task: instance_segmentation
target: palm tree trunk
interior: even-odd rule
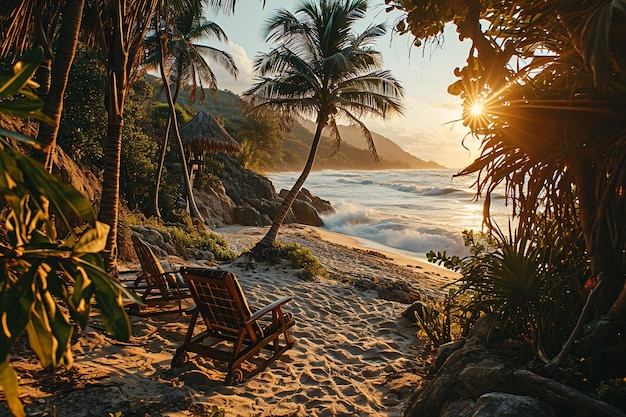
[[[161,218],[160,210],[159,205],[159,193],[162,175],[169,137],[169,132],[171,128],[171,116],[168,116],[167,124],[161,151],[161,155],[157,171],[156,184],[155,183],[154,205],[155,215],[159,218]]]
[[[173,124],[175,134],[179,145],[181,156],[181,161],[189,207],[190,214],[193,218],[197,218],[204,222],[204,220],[198,210],[193,193],[188,173],[188,171],[184,148],[180,134],[175,110],[175,106],[167,77],[165,73],[165,49],[163,41],[161,41],[161,61],[160,70],[170,111],[170,118]]]
[[[308,158],[304,168],[299,177],[285,198],[280,209],[274,218],[272,225],[263,239],[256,244],[253,250],[255,252],[259,252],[272,246],[277,238],[278,232],[299,191],[306,180],[312,168],[315,158],[323,129],[326,125],[327,117],[325,114],[319,114],[317,122],[317,127]]]
[[[157,175],[155,187],[155,196],[154,205],[155,215],[159,218],[161,218],[160,210],[159,205],[159,196],[160,186],[162,178],[162,174],[164,166],[164,162],[167,151],[167,146],[169,139],[169,134],[171,127],[172,120],[170,115],[168,117],[161,154],[160,160],[157,172]],[[181,82],[180,76],[177,82],[175,91],[172,100],[175,105],[180,92]]]
[[[119,215],[120,166],[124,103],[127,90],[127,73],[128,53],[121,25],[116,25],[110,36],[111,38],[107,52],[107,93],[105,99],[105,104],[108,116],[107,133],[103,149],[105,157],[105,162],[102,185],[102,194],[99,213],[99,220],[110,226],[110,229],[105,248],[105,267],[108,273],[117,274],[117,238]],[[115,17],[121,22],[124,15],[124,4],[119,0],[115,4]]]
[[[39,157],[48,171],[52,172],[52,164],[63,106],[63,101],[71,67],[74,59],[82,18],[84,4],[85,0],[67,0],[64,7],[58,42],[61,47],[57,49],[51,72],[51,84],[45,102],[43,111],[53,119],[54,125],[41,124],[39,129],[38,140],[45,148],[44,154]]]

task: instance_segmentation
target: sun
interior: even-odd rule
[[[482,104],[478,103],[474,103],[476,104],[473,104],[470,110],[470,111],[473,116],[480,116],[483,112],[483,108]]]

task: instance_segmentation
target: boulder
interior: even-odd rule
[[[275,218],[282,205],[282,199],[278,199],[274,200],[262,199],[246,199],[245,203],[256,209],[260,213],[267,216],[270,220]],[[287,213],[283,222],[285,224],[295,223],[297,222],[292,210],[289,210]]]
[[[214,228],[223,226],[227,224],[231,224],[236,223],[233,213],[233,209],[237,206],[227,194],[222,184],[218,184],[210,188],[206,188],[199,190],[195,189],[195,197],[198,208],[205,221],[210,228]]]
[[[535,398],[530,397],[499,392],[491,392],[481,396],[478,400],[472,417],[555,417],[554,412],[543,402]]]
[[[169,233],[160,231],[156,229],[146,226],[134,226],[130,229],[147,243],[150,248],[158,258],[162,258],[168,255],[174,255],[178,254],[177,248],[173,245],[171,237]]]
[[[441,417],[474,417],[475,402],[471,400],[463,400],[459,401],[453,401],[446,404],[442,410]]]
[[[259,213],[254,207],[248,206],[242,206],[240,207],[235,207],[232,212],[234,218],[237,223],[246,226],[266,226],[271,225],[272,221],[267,215]]]
[[[317,212],[321,214],[334,212],[334,209],[329,201],[325,200],[313,195],[308,189],[302,188],[298,193],[295,199],[304,201],[310,204],[315,208]],[[279,193],[279,197],[285,198],[289,191],[283,188]]]
[[[573,388],[553,380],[518,367],[523,362],[521,352],[516,352],[506,340],[491,341],[488,348],[480,336],[474,335],[462,342],[456,342],[448,348],[440,347],[438,355],[433,361],[434,367],[431,379],[423,384],[421,389],[415,393],[409,401],[405,413],[405,417],[435,417],[468,416],[477,417],[514,416],[553,417],[557,415],[585,417],[626,417],[624,413],[609,404],[590,397]],[[465,409],[475,403],[471,413]],[[451,403],[462,402],[453,409]]]
[[[323,226],[323,221],[321,220],[317,211],[311,204],[307,202],[302,200],[296,199],[293,203],[291,209],[295,217],[297,223],[309,225],[314,226]]]

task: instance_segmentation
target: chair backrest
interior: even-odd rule
[[[132,233],[131,237],[135,251],[137,255],[143,271],[146,275],[146,279],[149,280],[165,295],[169,289],[169,285],[176,278],[168,276],[171,274],[166,274],[161,265],[158,259],[148,244],[136,235]]]
[[[232,336],[236,336],[250,318],[252,314],[236,276],[232,272],[206,268],[182,268],[181,273],[190,290],[191,294],[203,317],[207,326],[214,330],[228,333]],[[248,337],[255,341],[262,334],[259,324],[255,321],[247,326]]]

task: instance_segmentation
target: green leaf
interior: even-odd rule
[[[56,352],[58,343],[53,334],[49,319],[46,310],[43,306],[42,297],[50,296],[46,291],[45,293],[36,295],[36,297],[30,320],[26,327],[30,346],[37,355],[43,368],[56,368],[57,364],[56,357]]]
[[[96,221],[95,227],[89,228],[81,237],[74,247],[72,253],[78,256],[88,253],[98,253],[104,251],[106,244],[106,239],[108,235],[110,227],[104,223]]]
[[[19,398],[19,387],[17,374],[9,365],[8,361],[4,361],[0,363],[0,383],[4,392],[8,405],[10,411],[14,417],[25,417],[26,415],[24,411],[23,406]]]
[[[82,329],[86,326],[89,318],[90,304],[94,288],[90,279],[83,267],[79,266],[78,267],[73,263],[66,266],[64,262],[64,268],[67,270],[66,273],[74,278],[73,290],[71,296],[67,298],[70,312],[73,318],[78,321]]]
[[[11,97],[18,93],[30,80],[36,72],[43,57],[43,47],[39,46],[30,51],[17,62],[14,66],[12,75],[0,81],[5,81],[0,84],[0,98],[4,98]]]
[[[42,203],[46,200],[48,200],[55,214],[69,227],[70,223],[67,216],[73,214],[95,226],[95,215],[91,206],[88,201],[81,193],[71,186],[62,182],[56,177],[45,170],[39,163],[24,155],[14,151],[14,157],[24,177],[24,185],[38,202]]]
[[[123,307],[121,285],[109,277],[103,269],[95,267],[92,263],[84,262],[82,265],[95,286],[95,296],[97,303],[97,307],[100,309],[105,326],[114,338],[125,341],[129,340],[131,333],[130,323],[127,315]],[[87,255],[82,258],[87,258],[94,255]],[[129,294],[128,289],[125,293]]]
[[[34,274],[30,273],[23,274],[18,277],[9,272],[3,271],[3,278],[5,282],[11,282],[10,288],[1,294],[0,315],[2,326],[0,334],[0,360],[4,361],[14,342],[23,332],[29,320],[34,299],[32,283]]]

